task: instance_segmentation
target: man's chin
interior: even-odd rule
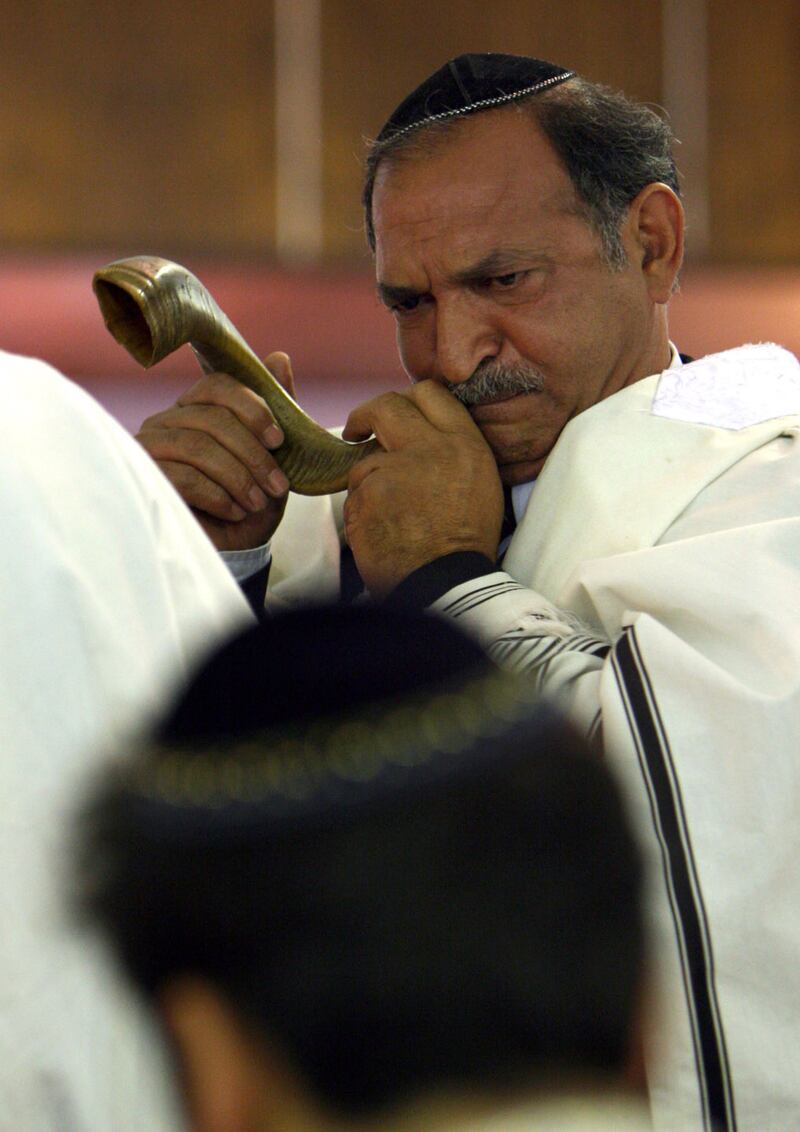
[[[505,486],[511,487],[531,481],[538,477],[545,463],[546,456],[533,460],[504,464],[498,461],[498,468],[501,480]]]

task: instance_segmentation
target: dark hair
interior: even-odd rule
[[[628,206],[645,185],[662,181],[680,195],[678,174],[672,154],[673,135],[669,126],[656,112],[616,91],[576,76],[547,90],[483,113],[528,112],[542,129],[564,165],[588,220],[600,237],[606,261],[613,268],[621,268],[627,259],[618,232]],[[371,202],[379,163],[398,159],[435,143],[437,138],[459,129],[459,123],[471,115],[450,118],[371,145],[367,153],[363,199],[366,231],[370,248],[376,249]]]
[[[284,814],[249,804],[250,821],[234,821],[223,807],[210,805],[182,825],[182,806],[143,800],[118,780],[105,783],[85,815],[81,860],[84,910],[103,926],[137,986],[152,997],[175,975],[198,975],[218,987],[253,1031],[276,1041],[329,1107],[350,1116],[373,1112],[430,1089],[527,1084],[544,1070],[617,1072],[624,1066],[642,957],[639,861],[617,791],[602,765],[586,753],[572,731],[550,712],[536,713],[497,739],[491,756],[440,754],[444,770],[437,772],[433,756],[384,788],[353,780],[333,803],[312,799],[311,807]],[[161,731],[161,758],[196,758],[187,743],[210,738],[220,775],[235,756],[230,712],[221,729],[180,707]],[[433,670],[446,653],[469,658],[461,673],[473,677],[475,656],[452,632],[453,650],[444,645],[450,628],[413,618],[418,684],[434,694],[448,682]],[[239,670],[238,699],[249,698],[268,714],[263,653],[259,670]],[[388,665],[388,626],[379,620],[371,629]],[[361,718],[376,726],[382,705],[361,702]],[[255,708],[238,738],[256,744]],[[498,677],[485,661],[479,669],[489,681]],[[320,642],[312,636],[304,642],[310,654]],[[262,761],[269,761],[269,742],[263,742]]]

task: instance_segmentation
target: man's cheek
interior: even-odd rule
[[[409,379],[413,383],[436,376],[435,363],[435,352],[429,348],[414,335],[398,327],[396,337],[397,347],[400,360],[404,370]]]

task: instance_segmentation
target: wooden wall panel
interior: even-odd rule
[[[0,241],[22,247],[106,245],[110,248],[148,248],[169,251],[193,247],[246,251],[271,245],[273,235],[272,20],[270,0],[239,0],[232,14],[215,0],[164,3],[159,0],[139,0],[134,4],[39,0],[5,0],[0,50],[4,95],[0,102]]]
[[[759,5],[750,0],[709,0],[710,181],[712,258],[722,262],[789,264],[800,262],[800,3],[796,0],[771,0]]]
[[[547,0],[462,0],[458,3],[436,3],[431,0],[407,0],[399,6],[375,0],[355,4],[348,0],[323,0],[323,27],[325,150],[326,248],[330,256],[364,256],[359,198],[364,137],[373,136],[398,102],[418,83],[449,58],[467,51],[499,51],[532,55],[575,68],[588,77],[625,90],[633,96],[657,102],[660,94],[660,5],[639,0],[551,2]]]
[[[94,0],[3,0],[0,42],[0,245],[25,250],[102,248],[119,254],[146,248],[180,258],[208,252],[262,258],[275,255],[274,0],[145,0],[124,4]],[[359,202],[364,135],[373,134],[400,98],[447,57],[469,50],[515,51],[551,58],[647,101],[661,102],[661,0],[452,0],[410,0],[391,6],[383,0],[319,0],[322,20],[323,100],[324,263],[367,263]],[[772,264],[795,263],[800,256],[797,189],[800,178],[800,0],[695,0],[708,11],[711,235],[711,261]]]

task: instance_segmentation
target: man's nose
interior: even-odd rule
[[[501,341],[497,330],[486,317],[479,300],[469,295],[456,294],[438,298],[436,310],[436,356],[438,376],[449,382],[459,383],[468,379],[483,360],[496,357],[500,353]]]

